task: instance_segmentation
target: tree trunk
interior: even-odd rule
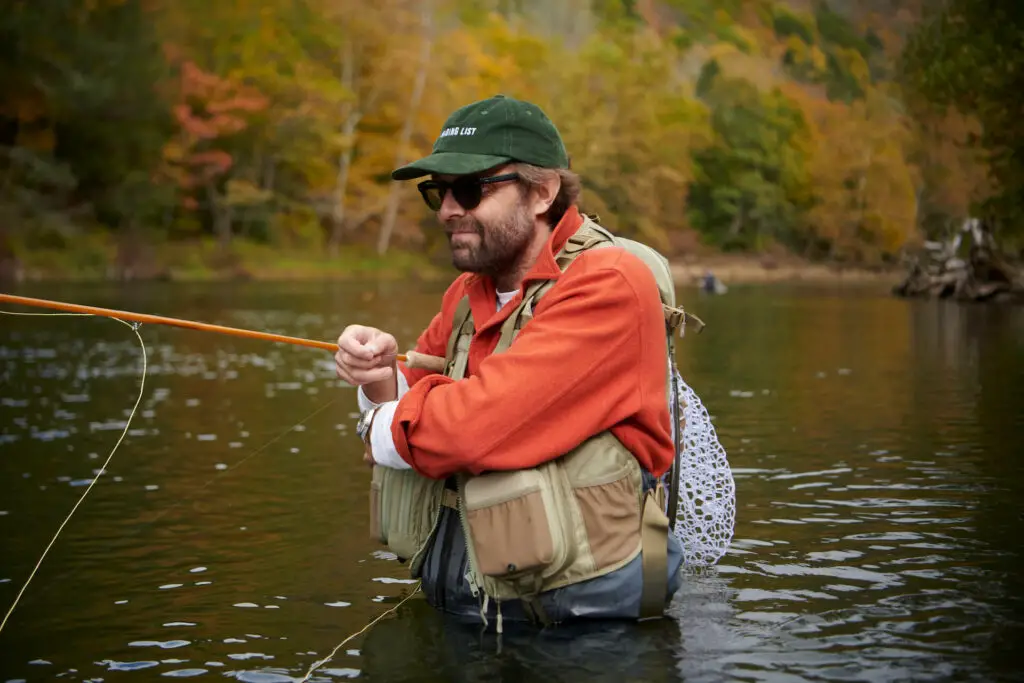
[[[868,182],[868,175],[870,171],[873,160],[873,152],[869,146],[867,151],[861,176],[858,182],[857,199],[857,205],[859,212],[858,226],[863,230],[866,204],[866,197]]]
[[[226,256],[230,250],[232,235],[232,223],[231,208],[226,202],[226,198],[219,193],[213,183],[209,182],[206,187],[209,201],[214,220],[214,232],[218,242],[218,250],[221,256]]]
[[[433,24],[431,20],[432,8],[432,0],[421,0],[423,39],[419,65],[410,99],[406,117],[397,146],[394,168],[398,168],[405,163],[405,152],[411,138],[427,78],[434,38]],[[388,250],[396,219],[400,196],[400,181],[392,181],[389,188],[388,201],[378,237],[377,253],[383,255]]]
[[[737,238],[742,230],[743,224],[743,207],[741,202],[728,230],[728,234],[730,238]]]
[[[9,228],[6,219],[0,222],[0,282],[9,282],[20,281],[22,277],[22,273],[21,266],[14,251]]]
[[[894,287],[893,294],[904,297],[926,297],[949,298],[962,301],[978,301],[1001,300],[1024,303],[1024,276],[1004,257],[987,226],[977,219],[970,219],[946,242],[930,241],[925,243],[924,254],[911,256],[908,265],[908,272],[903,282]],[[966,258],[959,254],[965,236],[970,243]]]
[[[345,227],[346,209],[345,201],[347,192],[347,187],[354,148],[354,144],[349,144],[340,156],[338,171],[336,179],[335,198],[332,214],[331,231],[329,242],[329,253],[332,258],[337,256]],[[347,140],[353,135],[361,115],[357,112],[352,112],[344,124],[342,131]]]
[[[354,100],[346,107],[347,113],[344,117],[342,132],[346,145],[339,159],[331,221],[331,231],[328,243],[329,254],[333,259],[337,256],[345,225],[345,202],[354,146],[353,135],[363,114],[359,110],[354,82],[355,65],[351,37],[346,42],[341,56],[342,78],[342,85]]]

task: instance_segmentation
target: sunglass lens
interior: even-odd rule
[[[426,203],[431,210],[436,211],[440,209],[443,202],[444,192],[446,190],[435,183],[423,183],[420,187],[420,191]]]
[[[464,209],[471,210],[478,206],[482,198],[482,189],[480,183],[474,178],[458,179],[452,186],[452,190],[453,196]]]

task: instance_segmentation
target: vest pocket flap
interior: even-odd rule
[[[638,471],[638,467],[632,454],[609,431],[586,440],[565,458],[565,471],[569,484],[573,488],[587,487],[611,483],[617,481]]]
[[[535,491],[540,491],[543,484],[543,476],[535,470],[522,470],[507,472],[496,472],[472,478],[467,481],[464,488],[465,503],[467,511],[488,507],[524,496]]]
[[[464,487],[464,501],[468,530],[475,553],[479,572],[485,576],[506,578],[544,570],[561,554],[564,543],[553,508],[553,502],[547,482],[537,470],[491,473],[470,479]]]

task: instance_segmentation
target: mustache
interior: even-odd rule
[[[458,233],[470,233],[480,235],[483,233],[483,227],[481,223],[471,216],[465,216],[449,219],[445,224],[445,231],[448,236]]]

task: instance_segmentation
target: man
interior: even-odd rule
[[[447,233],[454,267],[463,272],[443,295],[441,309],[418,339],[416,353],[443,358],[443,373],[396,364],[396,338],[382,330],[353,325],[342,331],[336,356],[338,377],[359,387],[360,431],[366,443],[366,459],[374,465],[372,535],[390,546],[421,580],[426,599],[438,610],[485,621],[520,620],[548,623],[577,618],[634,618],[660,615],[677,587],[681,552],[651,486],[673,464],[674,444],[666,387],[667,349],[665,315],[654,274],[639,257],[608,244],[600,229],[576,207],[581,187],[556,127],[536,105],[497,95],[460,108],[450,116],[428,156],[392,172],[397,181],[431,176],[417,187]]]

